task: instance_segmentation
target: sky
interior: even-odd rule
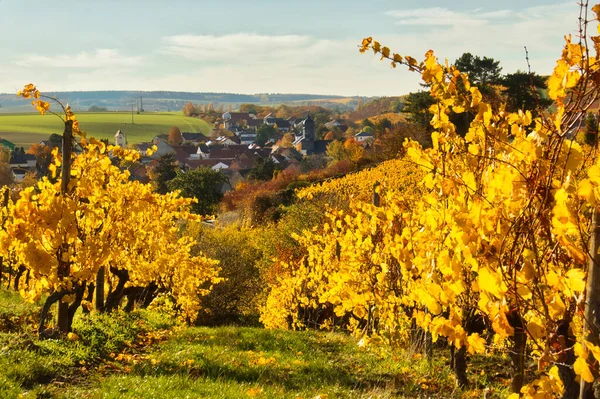
[[[579,10],[576,1],[529,0],[479,1],[401,0],[211,0],[144,0],[0,0],[0,92],[13,93],[31,81],[42,91],[147,90],[246,93],[303,93],[354,96],[384,96],[401,95],[419,89],[419,76],[402,68],[392,69],[389,63],[370,53],[360,54],[357,48],[364,37],[371,36],[397,53],[421,59],[427,50],[433,49],[440,60],[453,61],[466,52],[499,60],[505,74],[527,69],[524,46],[528,49],[532,71],[542,74],[549,74],[561,52],[565,34],[576,32]]]

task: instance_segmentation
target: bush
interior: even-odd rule
[[[220,276],[227,280],[214,286],[213,290],[202,299],[203,307],[198,316],[196,325],[246,324],[257,324],[258,316],[258,306],[255,299],[263,287],[256,264],[262,255],[254,244],[254,239],[251,230],[234,226],[212,228],[196,225],[191,228],[197,241],[195,250],[209,257],[220,261]]]

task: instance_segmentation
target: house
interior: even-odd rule
[[[164,141],[155,139],[152,143],[140,143],[136,144],[138,150],[143,156],[147,150],[152,148],[154,145],[157,148],[150,157],[152,159],[157,159],[160,157],[169,153],[175,154],[175,150],[169,145]]]
[[[28,169],[32,171],[35,170],[37,163],[35,155],[25,153],[23,147],[18,148],[11,154],[10,165],[11,168],[19,168]]]
[[[193,144],[197,144],[202,143],[207,141],[207,137],[202,133],[198,133],[182,132],[182,135],[184,142],[188,142]]]
[[[369,143],[373,141],[374,139],[374,137],[372,133],[361,131],[354,136],[355,140],[360,143]]]
[[[240,144],[251,144],[256,142],[257,134],[255,131],[249,129],[247,130],[243,130],[238,136],[240,140]]]
[[[148,174],[147,166],[143,164],[135,163],[130,169],[129,167],[130,175],[129,180],[134,181],[138,181],[144,184],[148,183],[150,180]]]
[[[15,149],[12,153],[9,165],[13,174],[14,180],[18,182],[22,181],[27,173],[35,173],[37,163],[35,155],[25,153],[24,148],[20,147]]]
[[[315,133],[315,123],[313,119],[309,115],[294,126],[300,131],[293,143],[293,145],[301,154],[306,155],[311,155],[314,153]]]
[[[271,154],[275,154],[279,156],[282,156],[288,163],[292,160],[301,161],[303,157],[301,153],[300,153],[293,147],[288,148],[276,146],[272,148],[272,150]]]
[[[11,152],[14,152],[15,148],[15,144],[3,138],[0,138],[0,145],[1,145],[10,149]]]
[[[291,124],[285,119],[280,118],[276,118],[275,122],[275,126],[279,132],[289,132],[291,129]]]
[[[221,136],[214,140],[215,143],[223,145],[235,145],[240,144],[240,140],[241,139],[236,136],[229,137],[227,136]]]
[[[198,153],[198,147],[191,145],[182,145],[180,146],[173,146],[174,153],[174,157],[180,164],[184,164],[187,160],[196,159],[200,159],[200,155]]]
[[[28,171],[24,169],[12,169],[12,173],[14,181],[17,182],[22,182],[29,171]]]
[[[243,125],[243,121],[247,122],[253,119],[249,113],[237,112],[227,112],[222,115],[223,121],[223,125],[224,129],[230,129],[231,127]]]
[[[208,167],[214,170],[223,170],[229,168],[230,162],[224,160],[214,159],[201,159],[199,160],[188,160],[182,165],[184,169],[188,170],[192,170],[196,169],[200,167]]]
[[[264,124],[263,120],[259,119],[252,119],[247,121],[247,128],[256,131]]]
[[[343,125],[335,119],[328,122],[324,125],[327,129],[338,128]]]
[[[348,126],[344,124],[343,124],[339,121],[334,119],[324,125],[328,130],[337,130],[341,132],[345,132],[348,128]]]
[[[287,119],[279,118],[274,117],[271,113],[269,114],[263,118],[263,123],[267,125],[274,126],[281,132],[289,132],[291,128],[291,124],[290,123]]]
[[[168,142],[168,134],[158,134],[160,135],[156,135],[153,139],[152,142],[156,144],[159,140],[160,141]]]

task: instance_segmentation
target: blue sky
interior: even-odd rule
[[[82,0],[74,1],[0,0],[0,92],[16,92],[24,83],[33,82],[42,90],[157,90],[253,93],[305,93],[353,95],[399,95],[418,89],[418,76],[401,68],[394,70],[371,54],[360,54],[357,47],[364,36],[372,36],[396,52],[420,59],[427,50],[433,49],[440,58],[453,61],[464,52],[500,59],[504,73],[526,68],[523,46],[528,46],[533,71],[549,74],[560,53],[564,34],[576,31],[578,7],[575,1],[561,2],[542,0],[469,1],[345,0],[212,1],[194,0]]]

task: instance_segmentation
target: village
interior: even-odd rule
[[[327,157],[327,146],[335,140],[317,138],[315,121],[309,113],[304,118],[278,118],[269,114],[262,118],[247,112],[225,112],[215,124],[216,128],[210,137],[194,132],[182,132],[174,126],[171,131],[156,135],[151,142],[128,143],[126,131],[119,130],[115,133],[113,142],[108,144],[136,149],[142,154],[141,161],[130,167],[131,179],[145,183],[149,183],[149,170],[155,167],[161,157],[170,156],[179,169],[184,172],[203,167],[222,172],[228,180],[221,188],[222,193],[232,189],[240,182],[245,180],[247,175],[258,162],[270,162],[280,171],[298,168],[303,159],[310,156]],[[17,147],[8,140],[0,139],[0,145],[10,150],[10,169],[15,182],[22,182],[28,173],[41,176],[47,165],[42,165],[45,159],[39,159],[40,147],[47,147],[45,152],[61,144],[56,134],[53,138],[39,142],[36,158],[36,151],[27,151],[22,147]],[[373,142],[374,134],[367,129],[354,135],[354,140],[367,149]],[[348,127],[337,120],[333,119],[324,124],[325,128],[345,132]],[[270,132],[261,140],[261,129]],[[147,150],[153,149],[152,155],[146,156]],[[81,151],[76,144],[73,151]]]

